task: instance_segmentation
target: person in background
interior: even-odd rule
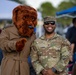
[[[46,16],[43,20],[44,24],[43,25],[45,32],[45,34],[38,38],[34,40],[34,41],[31,46],[31,52],[30,54],[32,63],[37,75],[67,75],[67,69],[66,71],[67,67],[66,66],[68,65],[70,52],[71,48],[70,47],[70,42],[65,38],[64,38],[58,34],[56,32],[55,34],[56,22],[56,18],[52,16]]]
[[[72,55],[70,60],[69,63],[70,64],[72,65],[69,67],[69,74],[72,74],[73,65],[75,64],[76,60],[76,18],[73,18],[72,20],[73,26],[69,28],[66,34],[66,38],[70,41],[72,49],[71,52]]]

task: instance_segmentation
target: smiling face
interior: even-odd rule
[[[53,16],[48,16],[44,17],[43,21],[44,19],[44,26],[43,24],[45,31],[45,33],[48,34],[53,34],[55,30],[56,26],[56,18]]]
[[[29,37],[33,34],[34,30],[34,28],[37,24],[37,11],[33,8],[29,6],[19,6],[15,8],[13,12],[13,19],[14,23],[17,28],[19,33],[21,36],[24,36],[27,37],[25,36]]]
[[[56,21],[48,21],[43,23],[45,24],[43,25],[45,30],[46,34],[50,34],[54,33],[56,27],[55,22]]]

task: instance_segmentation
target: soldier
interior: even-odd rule
[[[56,22],[56,18],[52,16],[48,16],[44,18],[44,22],[43,26],[45,31],[45,34],[38,38],[34,40],[34,41],[31,46],[31,50],[32,48],[31,52],[30,56],[31,56],[32,63],[37,75],[67,75],[67,68],[66,66],[68,65],[70,52],[70,45],[69,41],[56,33],[55,34]]]

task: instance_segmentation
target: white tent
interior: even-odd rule
[[[1,0],[0,3],[0,19],[7,19],[5,20],[10,19],[12,19],[12,10],[17,6],[21,4],[18,3],[13,1],[5,0]]]

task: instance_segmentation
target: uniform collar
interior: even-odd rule
[[[56,33],[55,32],[54,36],[49,39],[49,40],[54,39],[58,37],[58,34]],[[40,38],[43,40],[47,40],[45,36],[46,35],[42,35]]]

